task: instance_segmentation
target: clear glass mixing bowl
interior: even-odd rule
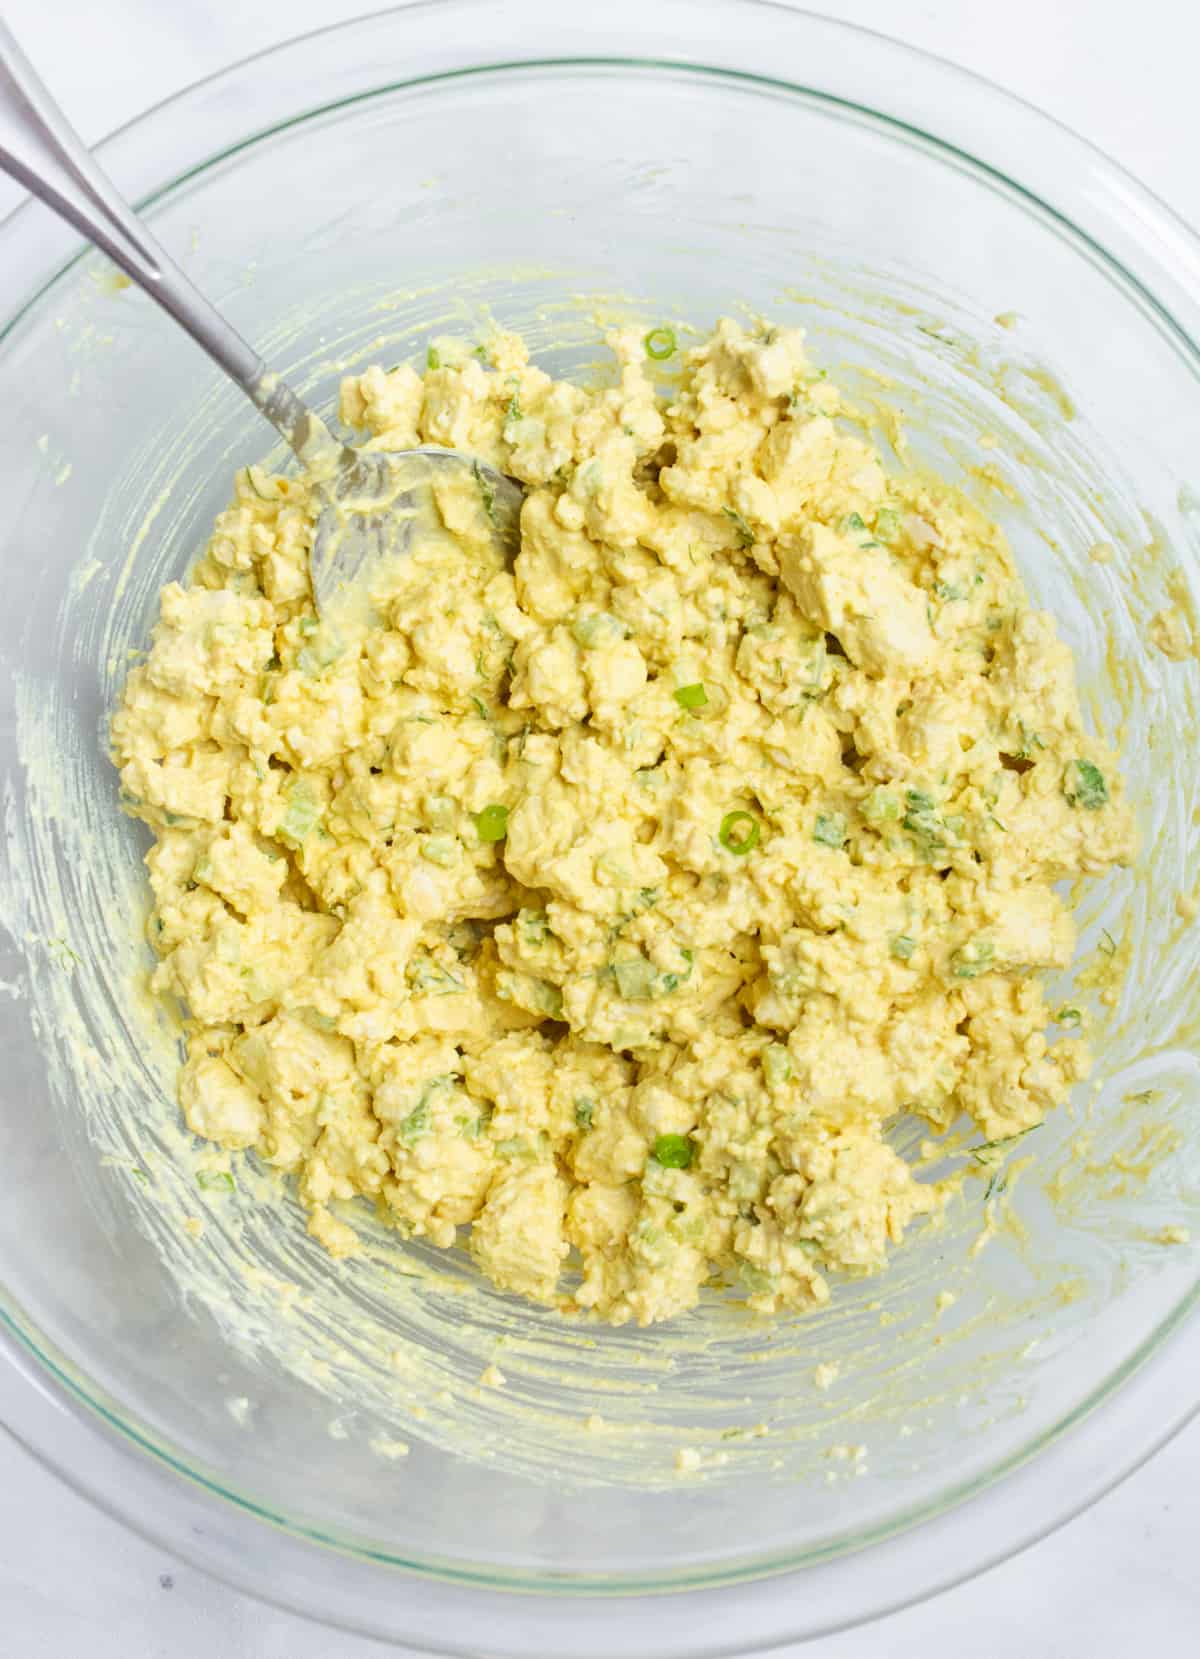
[[[161,583],[185,572],[240,463],[268,447],[258,418],[156,311],[28,206],[0,229],[4,617],[3,1108],[0,1131],[4,1421],[70,1480],[180,1553],[283,1603],[439,1652],[734,1653],[868,1617],[984,1565],[1057,1523],[1144,1457],[1197,1406],[1196,1253],[1181,1231],[1200,1222],[1197,934],[1187,901],[1197,869],[1196,659],[1169,660],[1151,644],[1156,612],[1187,607],[1197,575],[1198,245],[1191,233],[1115,167],[1052,123],[977,80],[876,37],[772,5],[608,0],[595,19],[529,1],[453,0],[338,27],[238,67],[156,110],[106,145],[106,160],[205,290],[311,396],[328,405],[345,368],[421,352],[430,333],[477,330],[489,314],[526,332],[546,368],[588,373],[606,320],[628,316],[700,326],[747,307],[808,328],[813,353],[835,375],[904,409],[914,452],[962,480],[1008,527],[1028,581],[1076,649],[1093,717],[1120,740],[1145,842],[1141,865],[1086,892],[1081,963],[1115,950],[1129,968],[1112,1007],[1081,991],[1096,1012],[1097,1081],[1039,1134],[1035,1159],[1005,1195],[1013,1215],[980,1250],[981,1181],[940,1230],[906,1245],[883,1280],[845,1285],[821,1318],[767,1325],[715,1305],[657,1332],[570,1325],[481,1289],[466,1265],[377,1236],[365,1260],[335,1269],[307,1237],[291,1200],[257,1203],[248,1166],[233,1193],[195,1184],[198,1155],[173,1106],[174,1035],[141,995],[142,839],[120,816],[102,730],[132,650],[144,643]],[[638,1592],[688,1588],[685,1603],[647,1603]],[[507,1385],[478,1385],[494,1361]]]

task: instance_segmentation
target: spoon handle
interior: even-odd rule
[[[280,377],[270,372],[260,356],[199,292],[131,209],[92,157],[0,17],[0,169],[8,173],[109,256],[144,291],[169,313],[249,397],[297,453],[306,449],[305,460],[327,446],[341,449],[318,418]]]

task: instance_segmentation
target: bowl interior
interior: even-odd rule
[[[2,1031],[10,1074],[0,1150],[9,1177],[0,1225],[6,1315],[14,1331],[117,1426],[218,1490],[306,1535],[448,1576],[512,1584],[684,1585],[825,1558],[947,1506],[1058,1433],[1136,1364],[1196,1294],[1196,1254],[1169,1231],[1198,1223],[1197,937],[1186,918],[1197,865],[1196,660],[1169,660],[1152,644],[1157,611],[1190,606],[1199,547],[1190,440],[1200,408],[1196,358],[1118,267],[1007,181],[867,111],[760,78],[650,64],[546,63],[452,75],[387,88],[296,119],[163,188],[149,211],[157,234],[245,334],[322,406],[346,370],[421,354],[431,333],[477,333],[491,318],[525,333],[540,364],[555,374],[603,374],[603,328],[630,317],[704,330],[718,315],[756,313],[807,328],[813,357],[861,397],[901,410],[914,457],[957,479],[1006,525],[1034,598],[1054,609],[1077,656],[1090,716],[1120,744],[1145,843],[1140,864],[1083,894],[1081,968],[1114,949],[1129,970],[1111,1005],[1080,989],[1097,1016],[1095,1077],[1040,1135],[1036,1159],[1008,1194],[1013,1216],[979,1249],[984,1186],[903,1249],[883,1279],[841,1285],[829,1313],[770,1324],[713,1302],[671,1328],[642,1332],[565,1323],[483,1287],[467,1263],[376,1233],[364,1258],[334,1270],[287,1194],[247,1163],[235,1194],[203,1192],[173,1098],[177,1035],[144,995],[142,836],[120,815],[103,732],[130,658],[145,643],[161,585],[187,571],[239,465],[270,447],[258,418],[151,305],[89,255],[30,300],[0,340],[0,374],[11,433],[0,541],[11,588],[0,637],[5,668]],[[494,1361],[507,1386],[479,1386]]]

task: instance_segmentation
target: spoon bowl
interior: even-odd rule
[[[336,473],[316,489],[320,506],[310,554],[310,574],[319,614],[365,608],[388,563],[408,553],[415,534],[436,525],[438,496],[446,489],[476,497],[494,541],[510,564],[519,546],[521,505],[525,496],[521,486],[485,463],[454,451],[427,446],[405,451],[342,450]]]
[[[519,535],[521,487],[476,458],[430,447],[404,452],[359,451],[337,439],[317,413],[277,374],[200,293],[132,211],[87,150],[7,28],[0,19],[0,168],[26,187],[104,252],[195,339],[280,433],[314,480],[320,510],[310,555],[310,578],[319,612],[332,605],[369,615],[369,588],[387,561],[407,553],[415,526],[429,522],[438,486],[467,484],[479,493],[486,523],[506,560],[514,554]]]

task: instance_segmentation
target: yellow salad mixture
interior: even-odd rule
[[[1135,839],[1112,753],[1083,728],[1071,655],[1048,614],[1031,609],[1000,531],[947,485],[887,472],[850,408],[805,356],[801,332],[723,323],[691,350],[666,329],[615,332],[612,383],[590,389],[548,378],[509,333],[475,350],[442,341],[425,371],[374,368],[344,382],[340,414],[379,448],[446,445],[483,459],[526,485],[519,554],[510,567],[491,540],[486,487],[439,500],[444,529],[393,566],[363,627],[338,626],[315,613],[307,563],[314,514],[307,480],[246,468],[188,585],[165,587],[151,652],[132,672],[111,732],[127,807],[151,828],[153,985],[185,1005],[188,1053],[179,1094],[192,1131],[295,1177],[314,1235],[337,1256],[357,1247],[351,1198],[366,1197],[401,1234],[448,1247],[461,1240],[496,1286],[564,1310],[647,1324],[691,1308],[705,1284],[733,1284],[764,1313],[827,1301],[830,1275],[873,1273],[913,1220],[937,1212],[948,1188],[917,1177],[886,1139],[899,1113],[944,1131],[965,1113],[989,1144],[1022,1134],[1061,1102],[1089,1065],[1074,1010],[1049,1010],[1039,975],[1070,963],[1075,931],[1059,885],[1131,858]]]

